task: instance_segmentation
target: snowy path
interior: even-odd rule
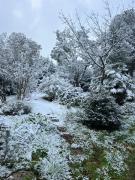
[[[54,124],[62,126],[64,125],[64,122],[66,118],[67,113],[70,112],[74,112],[75,110],[75,108],[70,108],[69,110],[66,106],[62,105],[61,105],[57,102],[50,102],[43,99],[44,94],[35,92],[36,93],[32,93],[30,98],[26,98],[25,101],[27,103],[32,107],[32,112],[33,114],[37,114],[39,113],[43,115],[45,115],[52,120],[53,123],[54,121]],[[7,125],[11,125],[13,122],[14,117],[9,117],[11,118],[4,116],[0,116],[0,123],[3,123]],[[14,96],[10,96],[7,101],[10,102],[14,102],[16,101],[16,97]],[[22,118],[26,116],[28,115],[23,115],[21,116]]]
[[[43,115],[47,115],[49,117],[53,119],[51,120],[57,121],[57,120],[59,121],[54,123],[58,125],[63,125],[64,123],[64,122],[67,112],[72,111],[74,110],[72,109],[67,109],[67,107],[63,105],[61,105],[57,102],[49,102],[43,99],[43,94],[38,94],[34,93],[34,95],[33,93],[30,101],[30,105],[32,106],[32,113],[38,114],[39,113]]]

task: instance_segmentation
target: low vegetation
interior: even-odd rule
[[[135,9],[133,8],[124,10],[113,16],[107,3],[107,15],[104,16],[102,20],[94,14],[87,16],[87,23],[83,24],[78,14],[75,22],[71,19],[63,14],[61,14],[61,18],[65,26],[63,30],[56,30],[56,43],[50,54],[50,58],[46,58],[41,55],[41,46],[27,37],[22,33],[1,34],[0,37],[0,137],[0,179],[5,180],[12,178],[26,180],[38,179],[49,180],[98,180],[103,179],[108,180],[112,179],[117,180],[135,180],[135,76]]]

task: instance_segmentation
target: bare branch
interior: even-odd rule
[[[77,35],[76,30],[73,23],[71,19],[69,20],[66,16],[65,18],[64,14],[62,14],[62,17],[66,25],[68,25],[68,26],[74,35],[77,41],[80,46],[88,56],[93,63],[99,67],[102,68],[102,66],[98,63],[97,63],[90,53],[88,51],[85,46],[84,46],[80,40]]]

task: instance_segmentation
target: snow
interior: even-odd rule
[[[28,115],[6,116],[0,116],[0,124],[2,124],[9,127],[10,131],[9,143],[8,144],[9,149],[8,153],[8,157],[11,157],[11,161],[13,159],[18,162],[15,166],[16,169],[21,167],[28,166],[28,162],[31,162],[32,158],[32,153],[39,149],[43,149],[47,151],[47,159],[46,157],[40,160],[37,165],[39,164],[42,177],[46,177],[50,180],[56,178],[62,180],[66,179],[70,179],[70,170],[68,164],[67,156],[69,153],[67,148],[67,144],[57,129],[57,126],[65,126],[67,112],[75,111],[75,108],[68,109],[65,105],[61,105],[57,102],[49,102],[43,99],[44,94],[36,92],[32,93],[30,97],[25,98],[24,102],[28,104],[32,107],[32,113]],[[8,103],[17,101],[15,96],[11,96],[7,99]],[[9,170],[5,169],[3,176],[6,174],[10,174]],[[26,162],[19,162],[17,161],[20,159],[26,159]],[[52,120],[57,118],[58,122]],[[0,169],[0,175],[2,170],[4,169]],[[1,168],[6,168],[5,165]]]
[[[113,94],[116,94],[117,92],[118,91],[114,88],[109,91]]]
[[[5,125],[3,126],[11,127],[13,125],[13,121],[12,118],[11,118],[4,116],[0,116],[0,125]]]
[[[29,102],[32,108],[32,113],[38,114],[39,113],[43,115],[45,115],[49,117],[58,119],[58,122],[55,122],[55,124],[60,125],[62,126],[64,123],[64,121],[68,112],[70,111],[74,111],[74,108],[67,109],[67,107],[63,105],[61,105],[57,102],[51,102],[47,101],[42,98],[45,95],[41,93],[33,93],[31,96],[31,98]]]
[[[28,97],[24,99],[25,103],[29,104],[32,108],[32,114],[39,114],[44,115],[51,119],[52,119],[53,123],[54,121],[56,125],[60,125],[60,126],[64,125],[64,123],[66,116],[68,112],[75,112],[76,109],[74,108],[67,108],[66,106],[62,105],[61,105],[57,102],[50,102],[46,100],[43,99],[44,94],[42,93],[35,92],[31,94],[30,97]],[[0,116],[0,124],[4,124],[8,126],[12,126],[14,119],[12,116],[2,116],[4,115]],[[17,101],[15,96],[9,96],[7,99],[7,101],[8,103]],[[22,119],[23,118],[28,116],[26,115],[22,115],[18,117]],[[14,116],[17,117],[19,116]]]
[[[45,177],[44,176],[51,180],[54,173],[56,178],[62,180],[67,179],[63,177],[65,177],[65,172],[69,177],[69,170],[68,163],[66,157],[68,152],[67,151],[66,145],[63,138],[61,136],[58,132],[57,129],[57,125],[51,123],[49,119],[48,119],[44,116],[40,114],[31,114],[27,116],[15,116],[13,117],[9,116],[2,121],[3,123],[5,119],[5,121],[6,125],[10,120],[12,121],[10,129],[10,136],[8,146],[9,150],[8,153],[8,157],[17,161],[16,168],[24,167],[28,166],[32,159],[32,152],[36,152],[37,149],[43,149],[47,151],[48,156],[43,159],[40,160],[37,165],[40,165],[41,171],[42,176]],[[0,170],[0,175],[4,176],[6,173],[10,174],[8,168],[4,170],[4,174],[2,174],[3,170],[3,168],[7,168],[4,165]],[[23,159],[23,161],[19,163],[19,159]],[[53,170],[51,167],[53,167],[54,166]]]
[[[97,172],[100,177],[109,177],[108,171],[108,167],[110,167],[118,174],[122,174],[127,168],[125,161],[128,155],[125,147],[123,142],[127,141],[128,143],[135,142],[135,135],[133,134],[129,135],[128,129],[135,125],[134,115],[131,119],[126,118],[125,123],[125,127],[123,127],[123,130],[109,134],[107,133],[91,130],[84,126],[81,126],[81,124],[77,123],[77,115],[73,114],[68,114],[67,119],[65,118],[68,112],[72,112],[78,110],[74,108],[69,109],[65,106],[61,105],[57,102],[49,102],[43,99],[44,94],[36,92],[31,94],[31,97],[25,99],[25,102],[32,106],[32,113],[28,115],[14,116],[0,116],[0,123],[11,126],[10,130],[9,149],[9,156],[16,161],[15,169],[22,167],[22,169],[27,166],[28,166],[32,159],[32,153],[37,151],[38,149],[42,149],[47,152],[47,156],[42,158],[36,163],[35,167],[39,167],[42,178],[43,177],[51,180],[56,179],[62,180],[71,179],[70,174],[71,170],[69,164],[70,163],[79,163],[87,158],[87,154],[72,154],[71,151],[73,149],[83,149],[84,152],[94,153],[93,143],[100,149],[102,147],[105,152],[105,157],[107,162],[107,166],[103,167],[97,168]],[[62,136],[63,132],[58,130],[57,126],[61,126],[66,129],[64,133],[73,136],[74,140],[73,144],[68,144]],[[10,170],[3,165],[0,169],[0,175],[3,176],[6,174],[10,174]],[[119,137],[123,136],[123,134],[125,138],[122,143],[116,142],[114,141]],[[59,119],[59,122],[53,122],[50,117],[54,116]],[[8,101],[16,101],[15,97],[8,97]],[[23,161],[18,161],[19,159],[23,159]],[[87,179],[87,177],[83,177],[83,179]]]

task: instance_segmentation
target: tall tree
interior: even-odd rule
[[[62,71],[66,72],[66,74],[68,77],[70,81],[74,86],[79,87],[83,82],[90,81],[90,77],[91,75],[89,67],[89,63],[88,63],[86,58],[84,55],[84,54],[78,45],[75,38],[74,37],[71,30],[67,28],[63,31],[62,32],[58,31],[56,33],[57,40],[56,45],[53,49],[51,53],[51,57],[58,62],[58,66],[61,70]],[[85,38],[87,39],[88,37],[85,32],[79,31],[77,32],[78,38],[82,39],[82,42]],[[89,75],[88,73],[89,71]]]
[[[111,63],[115,64],[117,68],[124,65],[127,66],[129,72],[132,77],[135,70],[135,10],[133,9],[129,9],[120,14],[115,16],[110,25],[109,34],[110,32],[110,38],[112,34],[112,31],[117,31],[117,34],[115,34],[115,42],[117,39],[121,39],[121,40],[114,49],[111,55],[110,54],[110,59]],[[119,25],[121,22],[121,27],[119,27]],[[110,42],[111,44],[111,41]]]
[[[41,68],[43,64],[44,59],[40,57],[40,51],[41,47],[35,42],[25,36],[24,34],[20,33],[13,33],[8,36],[7,34],[1,35],[0,42],[0,59],[1,57],[0,67],[3,71],[4,74],[5,72],[5,77],[9,78],[13,81],[16,88],[16,92],[18,100],[19,99],[23,99],[26,95],[32,86],[33,81],[38,72]]]

